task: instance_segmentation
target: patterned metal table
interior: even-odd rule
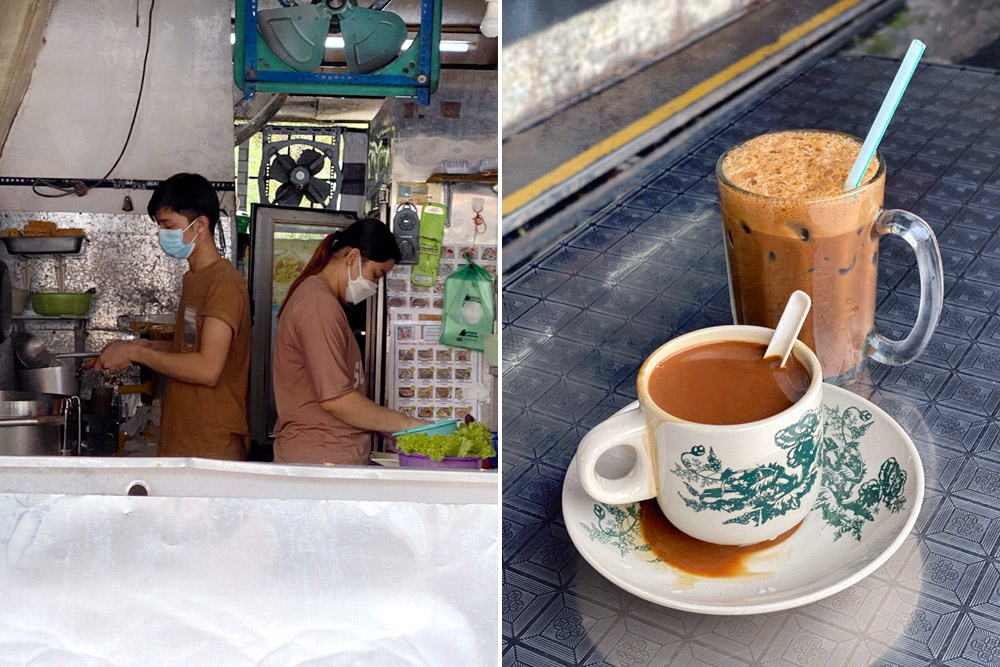
[[[935,228],[945,265],[946,306],[930,347],[918,361],[902,368],[872,364],[847,388],[888,412],[908,432],[921,456],[926,477],[924,501],[913,531],[894,555],[870,576],[827,599],[786,611],[748,616],[714,616],[683,612],[649,602],[611,584],[585,561],[568,536],[561,500],[563,478],[584,432],[636,398],[634,376],[642,359],[664,341],[688,330],[731,322],[714,166],[724,147],[773,128],[822,127],[864,136],[895,71],[896,62],[873,58],[823,60],[754,103],[735,108],[654,166],[640,185],[607,206],[538,259],[506,278],[503,291],[503,657],[505,665],[735,665],[1000,665],[1000,235],[1000,72],[921,64],[882,144],[889,168],[885,205],[915,211]],[[917,300],[915,261],[906,244],[891,238],[881,244],[878,325],[887,336],[902,337],[912,322]]]

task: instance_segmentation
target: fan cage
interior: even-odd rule
[[[285,153],[297,160],[302,152],[310,148],[320,150],[314,144],[320,144],[329,159],[317,176],[331,187],[331,195],[325,205],[315,204],[306,198],[302,199],[300,207],[336,210],[341,203],[342,173],[345,158],[343,136],[344,128],[333,126],[322,127],[310,125],[282,124],[270,123],[248,140],[235,148],[237,169],[236,178],[236,193],[239,210],[249,211],[253,204],[272,204],[279,183],[269,178],[268,169],[277,152]]]
[[[338,210],[340,202],[341,173],[344,159],[340,128],[306,128],[266,126],[262,133],[262,158],[258,184],[261,200],[268,203],[311,208]],[[280,155],[286,155],[297,162],[307,150],[319,153],[324,157],[322,168],[311,177],[326,184],[329,188],[329,195],[320,201],[314,201],[303,195],[295,201],[277,202],[277,194],[282,182],[272,174],[274,159]]]

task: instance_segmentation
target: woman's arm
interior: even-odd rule
[[[352,391],[339,397],[320,402],[320,406],[341,421],[360,429],[385,433],[390,433],[428,424],[429,422],[411,417],[377,404],[358,391]]]

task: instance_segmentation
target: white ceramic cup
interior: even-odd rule
[[[665,412],[650,399],[648,388],[649,375],[659,362],[686,348],[719,341],[744,341],[767,344],[774,330],[760,327],[733,325],[701,329],[678,337],[657,348],[645,361],[637,374],[638,406],[613,415],[586,434],[579,445],[576,458],[583,487],[599,503],[623,504],[656,498],[665,516],[680,530],[697,539],[716,544],[742,545],[771,540],[794,527],[810,512],[820,489],[818,482],[823,427],[821,366],[817,357],[802,341],[796,341],[791,352],[809,372],[810,383],[804,396],[792,406],[775,415],[749,424],[709,425],[685,421]],[[598,460],[609,449],[622,446],[634,449],[637,463],[629,473],[615,480],[598,474]]]

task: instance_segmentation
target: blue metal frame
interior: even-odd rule
[[[246,0],[246,12],[239,11],[242,0],[237,1],[237,14],[243,14],[242,35],[237,31],[234,58],[234,74],[236,82],[243,90],[245,100],[253,97],[256,92],[276,92],[317,96],[327,95],[369,97],[416,97],[420,104],[429,104],[431,94],[437,87],[439,71],[440,0],[421,0],[421,22],[417,37],[411,47],[383,70],[392,68],[402,59],[415,53],[418,67],[414,74],[379,73],[363,74],[333,73],[285,71],[283,65],[262,40],[257,31],[257,0]],[[279,69],[258,70],[258,55],[263,55],[266,63],[279,63]]]

